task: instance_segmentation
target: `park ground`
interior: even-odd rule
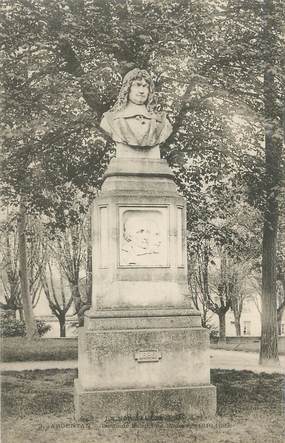
[[[253,357],[257,361],[258,353],[229,351],[221,349],[211,349],[211,381],[217,388],[217,400],[218,406],[217,415],[213,418],[193,418],[188,420],[180,417],[165,421],[160,417],[151,417],[147,420],[131,420],[124,418],[115,421],[107,421],[102,423],[88,422],[76,422],[74,418],[73,399],[73,381],[77,376],[77,343],[74,339],[56,340],[38,340],[29,346],[25,339],[10,339],[2,344],[2,359],[10,361],[9,368],[2,375],[2,443],[46,443],[52,441],[56,443],[103,443],[107,442],[134,443],[170,442],[221,443],[285,443],[284,399],[285,379],[281,368],[274,373],[257,371],[253,366],[251,371],[240,368],[237,364],[244,365],[247,360],[247,368],[251,367],[249,363]],[[43,369],[52,354],[54,359],[51,363],[56,364],[59,355],[63,366],[67,364],[66,368]],[[226,360],[241,370],[220,369],[214,368],[215,364],[214,357],[218,366]],[[42,369],[13,371],[18,364],[33,364],[35,368],[41,367]],[[74,363],[74,367],[67,367],[70,361]],[[282,364],[285,358],[281,356]],[[38,357],[37,363],[34,356]]]
[[[32,442],[47,443],[51,441],[61,443],[102,443],[109,442],[132,443],[172,442],[241,443],[261,442],[272,443],[284,443],[285,431],[284,408],[282,404],[282,388],[285,378],[280,374],[256,374],[250,371],[220,370],[211,370],[211,381],[217,388],[218,411],[216,417],[202,419],[194,418],[190,420],[179,418],[172,420],[163,420],[154,416],[146,420],[119,420],[100,423],[86,422],[75,422],[73,407],[73,381],[77,374],[77,369],[52,369],[43,371],[39,370],[15,372],[5,372],[2,378],[2,443],[25,443]]]

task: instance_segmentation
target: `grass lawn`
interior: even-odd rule
[[[285,430],[284,409],[281,403],[281,388],[284,380],[281,374],[255,374],[249,371],[211,370],[212,382],[217,386],[218,402],[218,415],[212,419],[198,419],[174,421],[123,421],[111,426],[107,423],[100,426],[94,422],[75,422],[73,414],[73,380],[77,375],[77,370],[51,370],[41,371],[6,372],[2,378],[2,443],[25,443],[29,442],[50,443],[104,443],[109,442],[134,443],[171,442],[220,443],[284,443]]]
[[[5,338],[1,340],[1,361],[5,362],[24,361],[33,361],[56,360],[72,360],[78,358],[77,345],[77,338],[66,338],[57,339],[49,338],[47,339],[43,338],[30,341],[23,337],[16,337],[14,338]]]

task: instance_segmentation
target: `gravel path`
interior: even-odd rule
[[[259,358],[259,353],[238,351],[216,350],[210,349],[210,364],[211,368],[231,369],[244,370],[250,370],[257,373],[263,372],[270,373],[280,373],[285,374],[285,356],[279,356],[280,363],[280,367],[270,367],[262,366],[258,364]]]

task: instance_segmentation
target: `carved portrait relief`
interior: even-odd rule
[[[122,212],[120,218],[120,265],[141,266],[166,266],[167,262],[167,226],[165,208],[157,210],[139,209],[127,209]]]

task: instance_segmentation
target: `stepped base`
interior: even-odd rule
[[[162,389],[124,390],[92,391],[84,390],[80,384],[79,380],[75,380],[75,416],[77,420],[84,419],[92,419],[98,421],[105,421],[115,419],[154,419],[157,417],[166,419],[172,417],[183,418],[201,416],[213,416],[216,412],[216,388],[211,385],[185,387]]]

